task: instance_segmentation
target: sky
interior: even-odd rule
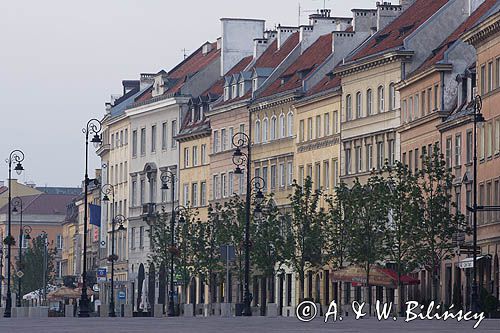
[[[0,1],[0,181],[8,178],[7,164],[3,162],[13,149],[21,149],[26,155],[24,163],[25,172],[18,178],[22,182],[31,181],[40,186],[80,186],[84,174],[85,138],[82,129],[88,120],[95,117],[100,119],[104,114],[104,103],[110,100],[110,95],[122,93],[121,81],[125,79],[138,79],[140,73],[171,69],[184,58],[184,48],[188,54],[207,41],[215,41],[220,35],[220,17],[237,17],[266,19],[266,28],[274,28],[275,24],[297,25],[299,18],[299,1],[295,0],[195,0],[185,1],[163,0],[24,0],[20,1]],[[301,24],[307,24],[307,16],[324,5],[332,10],[332,16],[352,16],[350,8],[375,8],[375,0],[299,0],[302,9]],[[91,145],[89,170],[99,167],[99,161]]]

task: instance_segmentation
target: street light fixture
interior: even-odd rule
[[[28,225],[23,226],[23,202],[21,197],[16,197],[12,199],[12,206],[14,206],[12,210],[13,213],[18,213],[19,211],[20,217],[19,240],[19,257],[18,272],[20,272],[20,275],[18,275],[18,292],[16,306],[21,308],[21,302],[22,298],[21,294],[22,276],[23,265],[22,262],[22,252],[23,238],[27,240],[31,239],[30,235],[32,228]]]
[[[116,317],[115,309],[114,294],[114,263],[117,259],[118,261],[118,257],[115,253],[115,228],[116,224],[119,224],[117,231],[125,231],[123,224],[126,219],[125,215],[118,214],[113,218],[112,223],[112,233],[111,238],[112,236],[111,254],[108,259],[111,261],[111,292],[109,310],[109,317]]]
[[[8,225],[7,236],[4,241],[7,245],[7,291],[6,304],[4,313],[4,317],[8,318],[11,317],[12,300],[11,291],[11,247],[16,243],[11,233],[11,219],[12,201],[12,178],[11,180],[12,172],[12,163],[17,163],[14,169],[19,176],[24,169],[22,165],[22,161],[24,160],[24,153],[20,150],[13,150],[6,161],[8,165],[8,180],[9,184],[8,193]]]
[[[257,176],[251,179],[251,143],[250,136],[242,132],[239,132],[232,136],[232,144],[236,147],[233,153],[232,162],[236,166],[234,173],[237,174],[242,175],[243,171],[242,167],[246,169],[246,187],[245,210],[245,238],[244,242],[245,252],[244,289],[244,306],[242,315],[247,316],[251,316],[251,299],[249,287],[250,273],[250,212],[252,189],[253,187],[256,191],[255,197],[258,199],[255,211],[258,213],[262,211],[260,203],[264,196],[261,190],[265,188],[265,180]],[[242,152],[242,148],[247,148],[247,153]]]
[[[102,125],[100,121],[96,119],[90,119],[87,123],[85,128],[81,130],[85,135],[85,164],[84,187],[84,209],[83,252],[82,286],[80,301],[79,317],[89,317],[89,299],[87,293],[87,240],[88,218],[88,186],[90,181],[88,175],[88,154],[89,136],[93,135],[91,141],[96,148],[103,142],[99,134],[102,128]]]
[[[114,249],[114,235],[115,219],[114,217],[115,203],[114,186],[110,184],[106,184],[101,186],[101,191],[103,195],[102,201],[107,204],[110,200],[109,196],[110,194],[112,198],[111,209],[110,208],[111,216],[112,231],[111,238],[112,236],[111,254],[108,258],[111,263],[111,293],[109,307],[109,317],[116,317],[115,309],[114,294],[114,260],[115,256]]]

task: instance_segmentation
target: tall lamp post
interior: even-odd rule
[[[6,305],[4,315],[4,317],[11,317],[12,300],[11,293],[11,248],[15,241],[11,233],[11,217],[12,185],[11,186],[12,181],[11,177],[12,169],[12,164],[16,163],[14,169],[19,176],[24,169],[22,165],[22,161],[24,160],[24,153],[20,150],[13,150],[6,161],[8,165],[8,180],[9,184],[8,195],[8,225],[7,236],[4,241],[7,245],[7,290]]]
[[[162,190],[168,190],[169,188],[168,182],[170,183],[171,195],[172,200],[171,223],[170,229],[171,231],[171,244],[170,269],[170,284],[169,299],[167,315],[171,317],[176,315],[175,311],[174,302],[174,258],[175,234],[174,230],[175,220],[175,216],[176,208],[174,203],[175,201],[175,174],[169,170],[165,170],[167,171],[163,171],[160,177],[162,184]]]
[[[0,245],[0,309],[2,306],[3,296],[2,292],[3,280],[4,279],[3,274],[3,241]]]
[[[99,134],[101,130],[102,126],[101,122],[96,119],[92,119],[87,122],[86,127],[82,131],[85,135],[85,164],[84,187],[84,208],[83,253],[82,285],[82,288],[80,300],[79,317],[89,317],[89,301],[87,293],[87,239],[88,217],[88,187],[89,183],[88,170],[88,154],[89,136],[93,134],[91,141],[96,148],[103,142]]]
[[[249,288],[250,272],[250,212],[252,188],[256,188],[257,192],[256,198],[260,200],[264,198],[262,190],[265,186],[265,179],[258,177],[251,178],[251,143],[250,136],[242,132],[238,132],[232,138],[232,143],[236,148],[233,154],[232,160],[234,165],[236,166],[234,173],[241,175],[243,174],[242,165],[246,170],[246,187],[245,210],[245,241],[244,239],[245,255],[244,284],[244,306],[242,314],[245,316],[251,316],[251,297]],[[242,152],[242,148],[247,148],[247,153]]]
[[[23,273],[22,272],[23,268],[22,257],[22,253],[23,239],[27,240],[31,239],[30,235],[32,228],[28,225],[23,226],[23,202],[20,197],[16,197],[12,199],[12,203],[13,207],[12,212],[16,213],[19,212],[20,216],[19,239],[19,255],[18,253],[19,258],[18,271],[20,275],[18,275],[18,289],[17,302],[16,306],[20,308],[22,298],[21,293],[22,277]]]
[[[109,317],[116,317],[115,309],[114,294],[114,262],[119,259],[115,252],[115,228],[116,224],[119,224],[117,231],[125,231],[123,224],[126,219],[124,215],[118,214],[113,218],[112,223],[112,243],[111,245],[112,249],[112,253],[109,258],[109,261],[111,261],[111,290],[109,310]]]
[[[111,255],[107,258],[111,263],[111,293],[109,307],[109,317],[116,317],[115,309],[114,296],[114,259],[113,261],[114,255],[114,215],[115,203],[114,186],[110,184],[105,184],[101,186],[101,191],[103,195],[102,201],[106,203],[106,204],[110,202],[109,196],[111,195],[112,199],[111,200],[110,219],[112,226],[112,235],[111,233],[112,240]]]

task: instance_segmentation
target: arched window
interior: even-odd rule
[[[346,96],[346,120],[352,120],[352,98],[350,94]]]
[[[287,123],[288,135],[289,137],[293,136],[293,113],[290,111],[287,116]]]
[[[284,138],[286,135],[285,120],[285,116],[282,112],[280,115],[279,121],[280,131],[280,138]]]
[[[271,118],[271,128],[270,130],[271,134],[270,139],[272,140],[276,140],[277,138],[277,120],[276,116],[273,115]]]
[[[372,99],[373,101],[372,95],[372,91],[373,90],[369,89],[367,91],[366,101],[367,107],[367,115],[371,115],[373,111],[372,110]]]
[[[356,118],[361,118],[362,116],[362,96],[361,92],[358,92],[356,95]]]
[[[389,110],[394,110],[396,106],[396,96],[394,83],[391,83],[389,86]]]
[[[265,143],[268,141],[268,118],[264,118],[263,122],[262,123],[262,142]]]
[[[260,143],[261,139],[261,124],[260,120],[257,119],[255,123],[255,143]]]
[[[383,86],[379,86],[378,89],[378,111],[379,113],[384,112],[385,108],[384,99],[384,88]]]

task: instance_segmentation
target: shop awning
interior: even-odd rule
[[[391,269],[375,266],[370,269],[369,283],[373,286],[379,286],[391,288],[396,288],[398,283],[397,280],[398,279],[397,272]],[[364,268],[356,266],[350,266],[341,270],[333,271],[331,274],[331,279],[335,281],[341,281],[359,284],[366,285],[366,271]],[[401,278],[402,285],[415,285],[420,283],[419,280],[407,275],[403,275]]]

